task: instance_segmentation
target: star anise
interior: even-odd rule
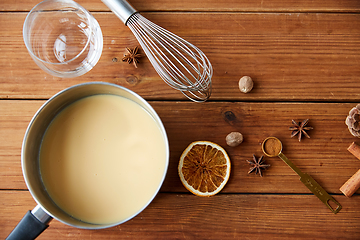
[[[310,138],[306,131],[309,130],[313,129],[313,127],[306,126],[309,120],[310,119],[306,119],[301,122],[298,123],[294,120],[292,120],[292,122],[294,125],[294,126],[289,128],[292,132],[291,137],[293,137],[297,135],[298,133],[298,139],[300,143],[302,136],[303,135],[304,135],[308,138]]]
[[[261,156],[258,160],[254,154],[253,156],[253,161],[246,160],[251,166],[249,171],[248,174],[252,173],[254,170],[256,175],[258,172],[262,178],[262,174],[261,170],[265,170],[267,168],[271,166],[267,164],[265,164],[265,161],[263,159],[264,156]]]
[[[143,57],[142,56],[142,54],[138,53],[138,47],[137,45],[134,49],[126,48],[126,49],[128,53],[124,55],[124,57],[122,59],[123,62],[127,61],[130,65],[133,61],[133,63],[136,69],[139,62],[139,58]]]

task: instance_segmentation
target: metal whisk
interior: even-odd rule
[[[181,91],[185,96],[194,101],[199,102],[205,101],[210,97],[212,88],[211,80],[213,72],[212,66],[210,62],[203,52],[195,46],[174,34],[150,21],[137,12],[129,3],[124,0],[101,0],[131,29],[154,68],[163,80],[172,87]]]

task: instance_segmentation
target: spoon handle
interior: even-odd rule
[[[303,176],[303,174],[299,168],[294,164],[281,152],[280,152],[278,156],[280,158],[296,173],[301,177]]]
[[[341,210],[342,206],[332,197],[309,175],[305,173],[301,172],[301,170],[295,165],[281,152],[280,152],[278,156],[292,169],[300,176],[300,181],[316,196],[335,214]],[[330,204],[330,202],[333,202],[336,206],[334,209]]]
[[[305,173],[301,176],[300,180],[307,188],[325,204],[334,214],[338,213],[341,210],[342,206],[319,185],[311,176]],[[332,207],[329,202],[333,202],[336,206],[337,207]]]

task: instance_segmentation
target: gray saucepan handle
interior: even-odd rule
[[[6,239],[7,240],[30,240],[34,239],[38,236],[49,226],[48,224],[52,219],[51,215],[50,217],[38,204],[32,211],[29,210],[24,216],[13,230]]]

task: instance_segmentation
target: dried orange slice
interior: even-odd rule
[[[185,149],[180,158],[178,169],[179,175],[182,183],[189,191],[198,196],[208,197],[216,194],[221,191],[229,179],[231,166],[230,160],[225,150],[217,144],[207,141],[197,141],[192,143]]]

